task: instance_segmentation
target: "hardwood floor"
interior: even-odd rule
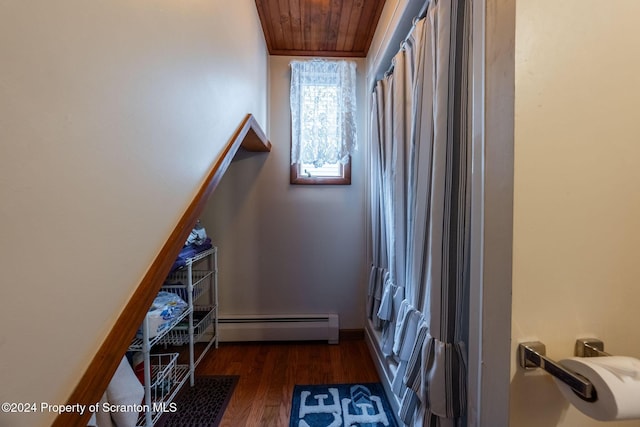
[[[364,382],[378,382],[379,378],[365,343],[361,338],[356,340],[341,340],[340,344],[335,345],[319,342],[289,343],[221,343],[218,349],[211,350],[199,365],[196,374],[201,375],[239,375],[240,379],[222,420],[221,427],[258,426],[273,427],[288,426],[293,388],[294,384],[318,384]]]

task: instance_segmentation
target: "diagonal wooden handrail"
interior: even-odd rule
[[[69,398],[68,404],[95,404],[100,400],[118,366],[132,339],[171,268],[209,197],[217,186],[240,147],[253,152],[267,152],[271,150],[271,144],[253,116],[248,114],[237,129],[213,167],[196,195],[182,216],[117,320]],[[64,413],[57,416],[53,424],[54,427],[86,426],[91,414]]]

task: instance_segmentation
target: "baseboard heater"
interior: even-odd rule
[[[337,314],[313,314],[311,315],[220,315],[219,322],[219,340],[223,342],[264,341],[289,341],[326,340],[331,344],[337,344],[339,340],[339,320]]]

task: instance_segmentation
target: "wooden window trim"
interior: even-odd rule
[[[346,163],[341,166],[342,177],[317,176],[313,177],[306,176],[300,172],[300,163],[295,163],[290,166],[290,184],[297,185],[351,185],[351,155]]]

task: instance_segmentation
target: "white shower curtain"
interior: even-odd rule
[[[470,192],[468,183],[470,151],[467,110],[470,0],[432,0],[427,9],[426,16],[415,24],[402,49],[394,58],[393,72],[377,83],[372,101],[371,122],[371,229],[373,255],[369,291],[369,313],[373,322],[382,332],[382,352],[399,364],[392,386],[401,403],[400,417],[407,425],[430,426],[456,425],[464,414],[466,399],[466,352],[462,340],[466,295],[468,289]]]

